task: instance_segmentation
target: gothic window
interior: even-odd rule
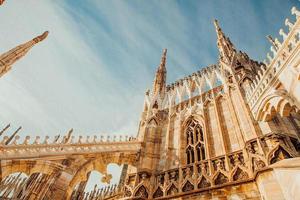
[[[196,121],[195,120],[191,120],[187,127],[185,132],[186,140],[186,156],[187,164],[190,164],[195,162],[195,161],[199,162],[197,161],[205,160],[206,156],[205,155],[205,151],[204,136],[203,129],[200,124]]]
[[[194,163],[195,161],[194,152],[194,148],[192,146],[188,146],[187,151],[186,149],[187,159],[187,164]]]

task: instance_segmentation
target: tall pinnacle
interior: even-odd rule
[[[164,93],[166,85],[166,72],[167,74],[166,67],[166,59],[167,49],[164,49],[162,55],[160,64],[156,72],[156,75],[154,80],[153,89],[153,95],[160,94]]]
[[[217,35],[217,43],[220,55],[220,59],[224,62],[228,64],[230,64],[231,61],[236,51],[234,46],[231,42],[229,38],[225,36],[225,35],[221,29],[219,25],[217,20],[214,20],[214,23]]]
[[[28,51],[36,44],[44,40],[47,36],[49,32],[47,31],[42,34],[27,42],[16,47],[1,55],[0,56],[0,77],[9,71],[14,63],[24,56],[25,56]]]

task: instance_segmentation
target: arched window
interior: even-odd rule
[[[192,146],[188,146],[187,150],[186,148],[187,160],[187,164],[194,163],[195,162],[194,149]]]
[[[205,152],[204,135],[202,126],[195,120],[191,120],[186,128],[185,134],[186,138],[186,158],[187,164],[190,164],[195,162],[196,161],[200,161],[206,159]]]

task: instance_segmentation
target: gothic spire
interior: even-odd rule
[[[0,56],[0,77],[9,71],[14,63],[24,56],[26,55],[26,54],[33,46],[46,38],[49,32],[47,31],[40,35],[29,41],[16,47],[1,55]]]
[[[163,52],[161,59],[160,65],[158,67],[154,81],[153,88],[153,93],[154,95],[163,93],[165,91],[166,83],[166,72],[167,74],[166,67],[166,59],[167,49],[164,49]]]
[[[233,45],[228,37],[226,37],[219,25],[217,20],[214,20],[214,23],[217,35],[217,43],[219,51],[220,56],[220,60],[228,64],[231,62],[235,52],[236,52],[234,45]]]

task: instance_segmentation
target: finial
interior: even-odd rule
[[[287,37],[287,35],[282,28],[281,30],[280,28],[279,33],[283,38],[284,41]]]
[[[290,31],[292,29],[294,24],[291,22],[290,21],[288,18],[286,18],[285,23],[286,27],[287,25]]]
[[[165,68],[166,60],[167,49],[163,49],[163,53],[161,59],[160,68]]]
[[[93,143],[97,143],[97,136],[95,134],[93,138]]]
[[[8,139],[5,143],[5,145],[8,145],[13,139],[22,128],[21,125]]]
[[[234,55],[236,51],[234,46],[231,42],[229,38],[225,36],[225,35],[222,31],[217,20],[215,18],[214,23],[217,35],[217,47],[218,45],[220,59],[224,62],[228,64],[231,63],[231,59],[232,60]]]
[[[219,23],[217,19],[214,19],[214,24],[217,34],[218,38],[223,37],[225,37],[223,32],[222,31],[222,30],[219,25]]]
[[[279,48],[275,41],[272,37],[271,35],[267,35],[266,37],[271,44],[272,45],[273,45],[276,51],[279,49]]]
[[[300,11],[298,11],[296,7],[292,7],[291,12],[294,16],[295,14],[297,19],[300,15]]]
[[[214,24],[216,29],[219,30],[220,29],[219,24],[217,19],[214,19]]]
[[[73,132],[73,128],[71,128],[66,135],[67,136],[64,136],[63,144],[64,143],[68,143],[70,140]]]
[[[47,135],[46,134],[45,139],[43,143],[44,144],[49,144],[49,141],[48,141],[50,137]]]
[[[24,145],[28,145],[29,144],[30,136],[26,136],[23,143]]]
[[[0,131],[0,137],[10,126],[10,124],[8,124],[5,128]]]
[[[43,40],[48,36],[49,32],[50,31],[45,31],[44,33],[38,36],[33,39],[34,42],[37,43]]]
[[[156,72],[156,73],[153,85],[153,94],[155,95],[159,94],[164,95],[165,88],[166,84],[166,72],[167,74],[166,65],[166,59],[167,49],[163,49],[163,53],[162,55],[160,64]]]
[[[36,136],[35,140],[34,140],[33,144],[37,144],[35,145],[40,144],[40,136]]]

